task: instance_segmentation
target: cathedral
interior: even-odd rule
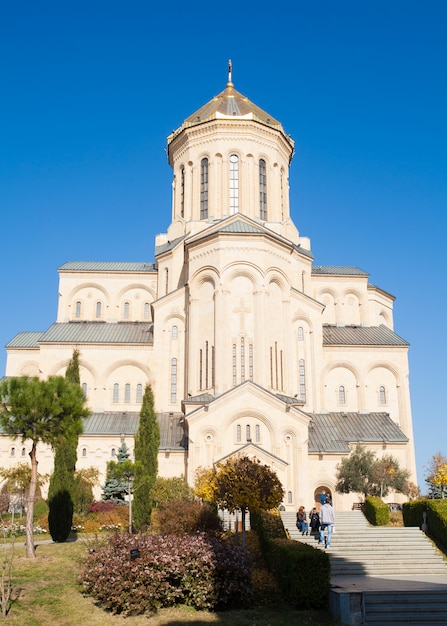
[[[167,157],[172,170],[171,220],[166,232],[155,237],[154,260],[145,262],[105,262],[69,261],[59,268],[59,295],[56,321],[46,331],[18,333],[7,345],[6,376],[63,376],[74,349],[79,349],[81,382],[90,412],[79,440],[77,468],[98,467],[103,484],[106,467],[124,441],[132,454],[145,385],[152,385],[160,428],[159,476],[184,476],[192,485],[198,467],[208,467],[239,453],[257,458],[276,472],[285,490],[283,509],[296,510],[299,505],[312,506],[322,492],[331,493],[335,509],[349,509],[359,496],[335,493],[336,466],[359,442],[378,456],[391,453],[416,481],[408,369],[408,343],[393,331],[393,296],[371,282],[368,273],[355,266],[315,265],[309,238],[302,236],[291,218],[289,200],[289,169],[295,145],[281,123],[234,88],[230,63],[225,89],[187,118],[167,139]],[[28,461],[29,444],[3,436],[0,440],[1,466]],[[52,470],[53,458],[50,447],[38,445],[39,471],[43,474]],[[388,500],[399,503],[403,497],[393,493]]]

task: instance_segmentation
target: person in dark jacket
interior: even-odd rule
[[[320,520],[319,515],[316,508],[314,507],[311,511],[309,518],[311,533],[315,533],[315,534],[319,532],[320,524]]]
[[[307,536],[309,533],[309,526],[307,520],[307,515],[304,506],[300,506],[298,511],[297,514],[297,526],[299,530],[300,530],[302,535],[306,534]]]

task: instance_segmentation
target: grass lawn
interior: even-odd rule
[[[296,611],[284,606],[273,606],[261,607],[243,611],[231,611],[218,613],[198,612],[185,607],[173,609],[164,609],[154,616],[123,617],[107,614],[94,604],[91,599],[82,595],[77,580],[80,564],[85,555],[88,542],[81,538],[76,541],[62,544],[40,543],[36,538],[36,559],[26,559],[24,546],[16,545],[13,566],[12,580],[13,584],[13,601],[6,623],[24,626],[78,626],[85,623],[91,626],[151,626],[189,624],[216,624],[222,626],[266,626],[270,625],[295,626],[332,626],[337,623],[326,612]],[[10,550],[9,547],[0,548],[0,557],[3,563],[3,550]]]

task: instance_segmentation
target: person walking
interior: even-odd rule
[[[324,542],[325,548],[329,548],[331,544],[332,533],[333,531],[333,526],[335,522],[335,515],[334,510],[331,504],[326,501],[321,507],[319,512],[320,524],[320,529],[319,544]],[[327,538],[324,532],[327,527]]]
[[[307,515],[304,506],[300,506],[298,511],[297,514],[297,526],[299,530],[300,530],[302,535],[306,534],[307,536],[309,533],[309,526],[307,520]]]

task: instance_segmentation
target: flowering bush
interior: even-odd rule
[[[0,527],[0,534],[6,538],[10,537],[23,536],[26,534],[26,529],[25,525],[18,523],[14,523],[12,524],[2,524]],[[34,525],[33,530],[33,534],[44,534],[48,532],[47,530],[39,525]]]
[[[199,533],[193,536],[159,535],[142,534],[135,536],[117,534],[109,538],[105,545],[90,553],[85,562],[81,578],[84,592],[92,596],[103,609],[126,616],[155,611],[159,608],[183,604],[199,609],[217,609],[246,607],[252,599],[251,572],[241,548],[229,544],[203,533]]]

